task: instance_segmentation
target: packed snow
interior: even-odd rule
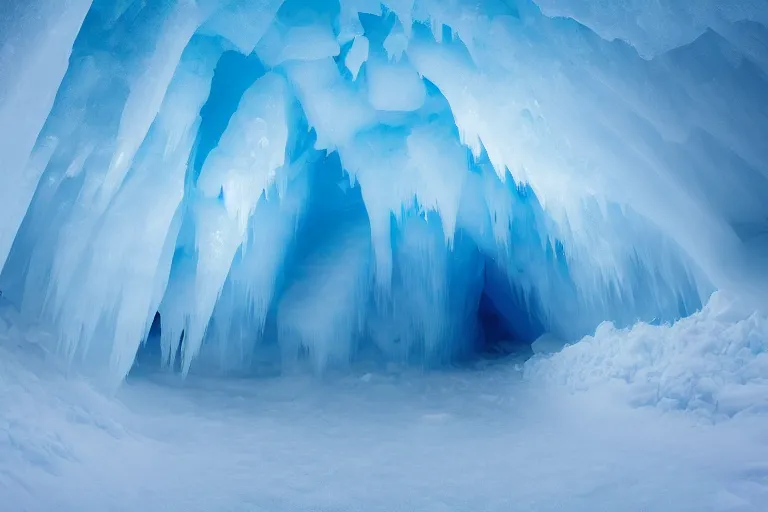
[[[44,347],[46,334],[26,324],[6,305],[0,336],[0,430],[0,493],[8,510],[121,510],[378,511],[409,510],[440,511],[582,511],[605,510],[677,512],[762,511],[768,499],[768,449],[765,377],[755,366],[737,383],[733,373],[746,359],[742,349],[764,339],[767,318],[747,314],[720,298],[681,326],[636,326],[631,332],[602,329],[598,337],[608,347],[602,363],[592,341],[584,340],[580,358],[566,351],[526,364],[516,357],[424,374],[407,369],[384,371],[361,367],[321,380],[302,373],[270,378],[221,379],[191,376],[186,380],[149,370],[137,371],[114,398],[106,398],[81,379],[68,374]],[[707,384],[722,378],[728,382],[722,393],[708,393]],[[642,344],[640,331],[654,329],[656,336]],[[663,349],[652,347],[653,341],[676,341]],[[736,326],[723,336],[723,326],[731,321]],[[652,397],[646,392],[654,384],[659,391]],[[648,370],[630,370],[631,362]]]
[[[622,0],[8,0],[0,9],[0,510],[363,510],[763,511],[768,505],[768,130],[768,0],[678,2]]]

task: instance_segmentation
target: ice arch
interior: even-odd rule
[[[599,322],[673,321],[698,309],[714,288],[731,288],[761,300],[766,282],[765,222],[768,217],[767,68],[766,2],[704,2],[682,9],[670,0],[647,10],[637,2],[379,0],[93,0],[10,2],[0,23],[0,289],[28,315],[56,332],[56,349],[72,363],[117,383],[130,371],[142,341],[156,338],[156,358],[168,367],[247,371],[265,357],[286,367],[306,360],[319,371],[370,354],[383,361],[438,364],[473,353],[489,339],[511,337],[527,343],[544,331],[570,341],[594,330]]]

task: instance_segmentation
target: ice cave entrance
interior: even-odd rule
[[[727,248],[730,239],[716,228],[718,198],[702,183],[702,197],[689,198],[679,151],[653,130],[673,127],[654,110],[639,115],[628,101],[606,110],[597,91],[605,79],[564,57],[579,44],[651,73],[642,83],[663,90],[674,79],[667,73],[686,64],[647,60],[621,44],[601,39],[572,19],[548,17],[531,1],[497,3],[484,16],[470,15],[462,5],[363,2],[251,1],[215,2],[110,2],[95,1],[72,36],[72,55],[38,72],[62,72],[60,83],[50,77],[51,110],[41,121],[24,176],[2,189],[14,191],[9,223],[0,234],[1,289],[24,313],[57,333],[56,350],[81,369],[120,382],[134,366],[230,374],[307,364],[318,372],[360,361],[435,367],[496,355],[527,355],[581,339],[605,320],[624,327],[638,322],[671,323],[698,310],[714,288],[709,275],[718,258],[701,248]],[[711,221],[707,231],[693,229],[703,218]],[[629,82],[613,87],[629,98]]]

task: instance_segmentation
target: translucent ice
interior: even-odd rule
[[[33,148],[53,104],[55,96],[65,74],[74,41],[91,4],[91,0],[75,0],[64,2],[53,0],[36,0],[26,1],[12,0],[4,4],[0,18],[0,126],[2,130],[0,138],[0,199],[3,221],[0,225],[0,268],[4,265],[13,241],[53,147],[59,142],[55,139],[44,141],[38,151],[33,153]]]
[[[545,334],[565,344],[593,334],[603,320],[624,328],[641,320],[656,324],[691,316],[716,289],[765,305],[767,284],[768,134],[768,8],[764,1],[678,3],[622,1],[476,0],[298,0],[36,1],[9,3],[0,21],[0,288],[24,313],[57,333],[52,347],[85,369],[118,383],[127,374],[141,345],[156,343],[161,365],[182,370],[251,371],[265,358],[280,369],[307,362],[318,371],[369,356],[382,362],[437,364],[466,357],[497,342],[530,344]]]
[[[352,75],[353,80],[356,79],[362,65],[368,59],[369,49],[369,41],[364,35],[359,35],[354,37],[352,46],[347,54],[345,62],[346,65]]]
[[[285,80],[278,75],[268,74],[259,79],[245,94],[218,146],[208,157],[197,180],[197,193],[189,205],[191,214],[189,222],[193,224],[196,262],[191,293],[183,289],[184,296],[175,300],[184,302],[183,328],[177,327],[174,332],[184,331],[183,367],[186,372],[202,344],[208,324],[233,262],[236,252],[246,238],[249,220],[267,189],[275,182],[276,173],[284,165],[288,131],[287,121],[288,111]]]
[[[426,94],[425,86],[421,78],[413,67],[403,62],[391,63],[378,59],[373,59],[368,62],[367,73],[369,96],[369,101],[374,108],[381,111],[416,111],[423,105]]]

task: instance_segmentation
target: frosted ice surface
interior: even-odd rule
[[[768,25],[768,14],[765,1],[737,0],[725,2],[714,0],[706,0],[689,4],[666,0],[651,3],[629,0],[575,0],[536,0],[544,13],[551,16],[569,16],[588,26],[604,37],[611,39],[621,39],[629,42],[645,56],[652,56],[691,42],[708,29],[720,29],[729,23],[746,20]]]
[[[339,29],[338,39],[341,44],[347,43],[357,37],[364,35],[365,30],[360,20],[360,14],[369,14],[380,15],[382,12],[382,3],[378,0],[340,0]]]
[[[361,68],[368,58],[369,52],[369,40],[363,35],[355,35],[352,45],[345,59],[345,64],[352,75],[353,80],[356,79]]]
[[[359,91],[343,79],[337,66],[332,58],[313,61],[288,63],[286,69],[289,78],[297,90],[297,95],[302,104],[304,112],[311,127],[315,129],[317,134],[316,149],[335,150],[349,143],[356,133],[374,124],[374,112],[371,106],[365,102]]]
[[[141,70],[138,76],[132,77],[129,94],[123,110],[117,135],[115,152],[101,187],[101,201],[107,202],[119,187],[149,129],[158,112],[183,52],[203,20],[203,14],[194,3],[182,0],[172,3],[167,12],[161,12],[157,31],[150,34],[154,39],[154,52],[149,53],[142,62]]]
[[[406,50],[408,45],[409,39],[402,27],[402,25],[398,23],[393,28],[383,43],[383,47],[386,51],[389,60],[395,61],[399,61],[402,57]]]
[[[416,111],[424,104],[426,94],[425,86],[421,78],[413,67],[403,62],[391,63],[375,58],[369,60],[366,69],[370,104],[376,109],[382,111]]]
[[[12,0],[4,4],[0,18],[0,126],[2,130],[0,138],[0,198],[3,220],[0,224],[0,269],[4,265],[18,228],[28,207],[44,166],[46,149],[32,157],[33,163],[28,168],[27,164],[65,73],[74,40],[91,5],[91,0],[71,0],[64,2],[44,0],[20,1]]]
[[[198,179],[198,187],[205,198],[216,199],[221,193],[227,213],[234,220],[239,231],[243,232],[260,196],[275,179],[277,170],[284,165],[288,131],[287,119],[288,111],[286,84],[281,75],[267,74],[259,79],[243,96],[238,110],[231,120],[217,147],[209,155]]]
[[[763,511],[768,500],[766,428],[768,355],[768,4],[765,0],[701,1],[578,0],[5,0],[0,10],[0,492],[12,509],[133,510],[390,510],[586,510]],[[90,390],[93,381],[118,389],[118,403]],[[248,376],[290,374],[280,379],[209,379],[210,375]],[[327,378],[303,378],[306,368]]]
[[[0,288],[26,314],[59,334],[53,348],[118,383],[124,377],[157,315],[162,363],[175,366],[178,353],[185,373],[198,362],[231,371],[248,370],[258,349],[282,352],[277,363],[308,357],[318,366],[352,361],[367,350],[397,361],[435,362],[463,357],[489,334],[479,318],[490,303],[509,332],[529,344],[544,332],[572,343],[608,320],[623,328],[639,321],[674,322],[699,310],[716,288],[764,304],[767,278],[768,148],[761,139],[768,128],[766,3],[762,1],[702,2],[693,4],[599,1],[344,0],[338,3],[298,0],[65,1],[11,2],[0,24]]]
[[[337,56],[341,50],[330,25],[321,23],[314,23],[307,25],[291,26],[284,28],[274,28],[266,33],[256,48],[256,52],[264,63],[269,66],[277,66],[285,61],[294,60],[320,60],[325,58]]]
[[[262,340],[269,311],[279,284],[278,278],[288,256],[288,249],[295,233],[305,199],[308,194],[308,184],[304,173],[288,184],[284,195],[271,194],[268,200],[260,201],[250,221],[245,241],[236,255],[225,284],[217,303],[211,321],[213,329],[209,341],[210,348],[205,347],[214,363],[224,370],[247,370],[252,362],[255,350]]]
[[[329,364],[346,363],[352,354],[356,337],[363,328],[365,311],[370,285],[370,242],[369,231],[366,226],[354,226],[342,240],[335,240],[322,244],[301,263],[288,288],[278,304],[277,321],[278,335],[285,362],[297,359],[300,349],[307,349],[312,361],[320,370]]]
[[[206,98],[216,59],[209,59],[207,66],[200,63],[201,53],[192,46],[183,59],[166,95],[162,107],[125,182],[103,215],[103,220],[90,235],[79,262],[63,270],[74,274],[64,299],[57,303],[55,316],[70,358],[77,356],[95,364],[103,364],[106,356],[110,368],[118,374],[126,374],[132,365],[139,342],[145,336],[160,301],[170,262],[168,233],[172,232],[183,197],[187,165],[199,123],[199,112]],[[93,339],[113,340],[111,350],[104,350],[108,345]],[[58,285],[62,287],[66,281],[59,278]],[[68,239],[64,242],[71,246],[74,240]]]
[[[221,36],[230,42],[242,53],[247,55],[251,53],[270,26],[284,0],[237,0],[229,2],[228,8],[220,10],[206,21],[201,28],[201,33],[209,33]]]
[[[187,303],[183,358],[183,367],[186,372],[200,348],[209,322],[237,251],[245,239],[249,220],[266,189],[275,182],[277,172],[284,165],[288,131],[287,121],[288,109],[285,80],[277,74],[267,74],[256,81],[244,95],[237,112],[232,118],[219,144],[208,157],[198,178],[199,196],[191,205],[195,232],[195,244],[197,255],[193,293],[180,299]]]

